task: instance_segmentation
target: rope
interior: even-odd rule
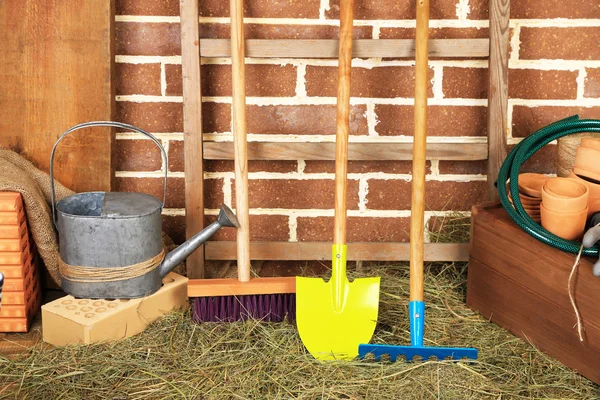
[[[580,262],[580,260],[583,250],[583,245],[581,245],[580,249],[573,266],[568,280],[568,292],[571,303],[572,306],[576,315],[577,321],[577,328],[580,342],[583,342],[584,340],[582,332],[582,322],[581,317],[572,292],[572,286],[571,282],[574,275]]]
[[[562,137],[557,140],[557,147],[556,170],[557,176],[562,177],[568,177],[573,168],[576,152],[583,138],[595,138],[600,139],[600,135],[598,133],[588,132],[582,132],[584,133],[574,134]]]
[[[159,254],[145,261],[128,266],[120,267],[112,267],[108,268],[104,267],[74,266],[65,263],[60,256],[58,261],[59,265],[59,270],[62,276],[72,282],[87,283],[96,283],[122,281],[138,277],[143,275],[151,271],[161,264],[164,259],[166,254],[164,248]]]

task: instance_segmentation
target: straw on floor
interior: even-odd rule
[[[393,398],[412,399],[600,399],[600,391],[596,385],[471,311],[464,305],[466,270],[465,264],[436,264],[426,267],[426,298],[429,304],[426,339],[430,345],[471,345],[481,350],[478,361],[453,363],[449,362],[398,363],[364,361],[322,364],[314,360],[305,350],[294,326],[288,323],[243,322],[194,324],[188,312],[173,313],[153,324],[142,334],[120,342],[46,350],[36,347],[30,354],[12,359],[0,357],[0,398],[39,399],[264,399],[268,398],[337,399]],[[408,268],[405,264],[385,267],[368,266],[365,275],[382,275],[380,319],[374,340],[381,343],[401,344],[410,342],[406,307],[408,295]]]

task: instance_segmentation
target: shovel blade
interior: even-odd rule
[[[320,278],[313,278],[297,277],[296,284],[296,318],[298,330],[303,343],[312,356],[319,360],[350,360],[358,356],[358,348],[360,344],[369,342],[377,324],[380,281],[380,277],[356,279],[351,283],[346,280],[340,302],[336,300],[336,290],[333,279],[327,282]]]

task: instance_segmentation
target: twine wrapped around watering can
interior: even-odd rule
[[[163,262],[166,254],[164,247],[159,254],[145,261],[132,265],[120,267],[101,267],[77,266],[66,264],[59,255],[58,261],[59,265],[59,270],[62,276],[73,282],[84,283],[93,283],[114,282],[126,280],[142,276],[156,268]]]

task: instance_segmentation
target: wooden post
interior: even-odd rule
[[[202,230],[204,215],[203,192],[203,154],[201,85],[200,84],[200,45],[198,27],[199,23],[198,2],[194,0],[180,0],[181,35],[182,49],[183,110],[184,123],[185,193],[186,221],[186,239]],[[202,245],[186,259],[187,278],[204,278],[204,246]]]
[[[510,0],[489,0],[489,25],[490,39],[488,105],[488,164],[487,168],[488,190],[488,199],[495,201],[498,197],[497,189],[494,185],[501,166],[507,154],[507,135],[508,131],[507,120],[508,98],[508,65],[509,43],[509,20]]]

